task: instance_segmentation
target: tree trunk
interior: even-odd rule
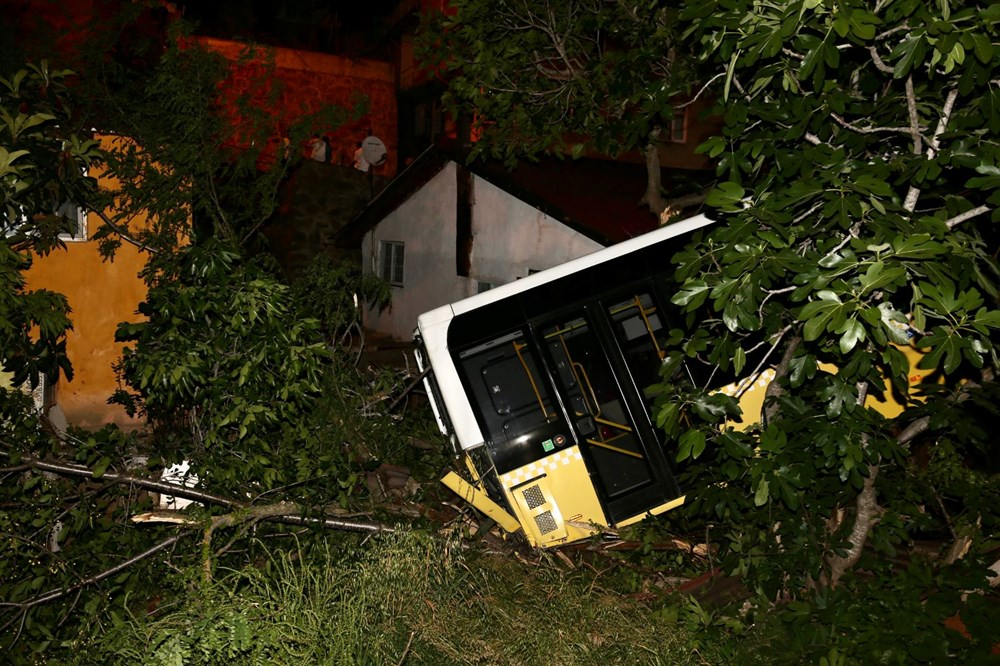
[[[651,212],[659,218],[662,225],[663,221],[663,215],[668,209],[667,203],[662,195],[662,182],[658,148],[661,128],[657,127],[650,132],[649,139],[645,149],[645,159],[647,174],[647,181],[646,190],[640,202],[648,207]]]
[[[875,523],[879,508],[875,490],[875,482],[879,469],[877,465],[870,465],[868,469],[868,476],[865,480],[863,487],[855,502],[856,511],[853,526],[849,537],[850,547],[846,556],[833,555],[829,560],[829,577],[825,583],[831,587],[836,586],[843,574],[855,565],[860,558],[869,533]]]

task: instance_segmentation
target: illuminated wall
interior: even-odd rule
[[[270,151],[277,156],[284,131],[295,121],[324,107],[352,108],[361,97],[367,101],[367,112],[339,128],[317,127],[315,131],[329,138],[333,149],[333,162],[337,164],[351,164],[356,144],[367,136],[369,130],[386,144],[389,160],[375,172],[380,176],[391,177],[396,174],[397,138],[397,114],[395,76],[389,63],[286,48],[261,46],[273,59],[273,70],[267,72],[264,57],[246,63],[239,60],[246,45],[234,41],[198,36],[197,42],[206,49],[222,54],[236,65],[222,88],[222,97],[253,89],[256,97],[271,108],[274,123]],[[282,84],[272,100],[275,91],[266,86],[268,76],[280,80]],[[238,127],[240,120],[233,109],[228,110],[234,114],[233,122]]]
[[[117,323],[142,319],[135,310],[146,295],[145,285],[138,276],[147,258],[133,246],[124,242],[112,262],[101,258],[96,241],[67,241],[65,250],[54,252],[44,257],[36,257],[31,268],[26,274],[26,289],[48,289],[65,295],[72,310],[70,315],[74,328],[67,336],[67,353],[74,369],[74,379],[68,382],[61,376],[56,388],[56,402],[61,406],[70,424],[93,429],[110,422],[131,428],[140,422],[129,417],[120,406],[107,404],[107,399],[118,386],[112,365],[120,358],[122,345],[113,342]],[[90,213],[87,221],[89,238],[103,224],[97,215]],[[119,138],[101,136],[102,149],[110,149]],[[95,174],[99,187],[107,187],[113,183],[102,174]]]

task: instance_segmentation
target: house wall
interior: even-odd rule
[[[542,270],[597,250],[602,246],[478,177],[473,179],[472,256],[470,277],[458,277],[456,269],[456,245],[457,169],[455,163],[449,164],[365,235],[362,246],[363,270],[368,273],[379,272],[379,242],[400,241],[405,243],[404,286],[393,288],[392,306],[383,312],[367,311],[365,324],[368,328],[400,340],[409,340],[420,314],[434,308],[476,294],[479,281],[501,284],[529,275],[529,269]]]
[[[392,287],[392,304],[382,312],[371,310],[367,313],[365,324],[370,329],[404,341],[409,339],[416,324],[416,317],[426,310],[429,303],[437,305],[463,298],[466,292],[468,279],[456,276],[455,266],[456,203],[457,190],[455,165],[450,163],[365,235],[362,245],[363,272],[378,274],[378,248],[381,241],[401,241],[405,243],[404,262],[404,287]]]
[[[472,271],[473,282],[467,295],[474,295],[477,280],[502,284],[528,275],[530,270],[543,270],[602,248],[600,244],[586,237],[477,176],[474,182],[474,197]]]
[[[74,378],[68,382],[61,376],[56,386],[56,403],[60,405],[70,424],[87,428],[96,428],[108,423],[115,423],[126,428],[139,425],[139,420],[129,417],[120,406],[107,404],[107,400],[117,388],[117,380],[112,366],[120,357],[123,345],[114,342],[114,332],[119,322],[140,320],[137,310],[138,305],[146,296],[146,287],[138,275],[147,258],[130,244],[123,244],[112,261],[107,261],[100,255],[97,243],[92,241],[67,241],[66,248],[35,259],[25,276],[27,290],[45,289],[64,294],[68,300],[73,328],[67,335],[67,353],[74,370]],[[90,213],[87,218],[89,237],[103,224],[97,215]],[[110,178],[97,172],[98,187],[113,186]],[[102,148],[107,149],[121,139],[101,136]]]
[[[714,169],[715,160],[704,154],[699,154],[695,152],[699,145],[711,137],[722,133],[723,121],[721,117],[710,113],[713,106],[713,101],[700,99],[693,102],[686,108],[685,135],[685,142],[677,143],[665,139],[659,143],[659,156],[661,167],[685,169]]]
[[[396,157],[398,153],[395,74],[390,64],[373,60],[355,59],[329,54],[277,47],[259,46],[259,56],[249,61],[240,60],[246,45],[235,41],[200,36],[197,41],[205,48],[221,54],[235,64],[224,87],[226,95],[230,97],[253,90],[255,100],[271,109],[274,129],[268,152],[274,159],[279,154],[283,134],[294,121],[330,107],[353,109],[359,98],[367,99],[367,111],[360,117],[348,120],[340,127],[315,127],[315,131],[329,138],[333,149],[332,163],[351,165],[356,146],[370,131],[384,142],[388,155],[387,161],[375,169],[378,176],[391,177],[396,174]],[[277,92],[262,84],[262,80],[280,80],[283,84]],[[235,126],[240,122],[237,109],[229,107]],[[273,58],[273,69],[267,69],[268,57]]]

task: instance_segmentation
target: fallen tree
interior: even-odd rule
[[[436,40],[474,58],[446,60],[453,95],[483,112],[482,152],[512,156],[559,146],[556,140],[525,145],[522,137],[587,131],[586,122],[612,121],[593,135],[610,146],[609,133],[636,146],[659,125],[678,84],[690,83],[683,98],[711,99],[724,128],[696,149],[716,160],[719,183],[705,201],[717,223],[664,261],[677,267],[664,391],[655,418],[674,448],[687,498],[685,507],[659,518],[670,534],[710,531],[720,567],[743,578],[763,609],[777,604],[817,618],[829,609],[829,625],[802,632],[802,660],[831,659],[828,635],[850,635],[855,642],[834,644],[860,661],[880,659],[907,644],[910,658],[942,658],[956,647],[942,630],[945,609],[978,602],[961,590],[988,590],[993,580],[1000,500],[997,440],[991,430],[998,413],[998,270],[995,222],[1000,219],[1000,97],[996,94],[1000,8],[975,2],[699,2],[620,5],[571,1],[550,12],[472,0],[457,0]],[[709,390],[719,378],[752,375],[774,368],[762,414],[739,415],[735,400]],[[884,620],[902,628],[895,642],[870,632],[854,611],[873,613],[886,602],[873,596],[880,587],[913,602],[892,607],[900,617]],[[938,557],[926,557],[911,545],[928,536],[944,542]],[[894,399],[904,408],[887,417],[872,407],[873,402]],[[631,71],[592,68],[626,59]],[[986,623],[986,605],[964,611]],[[643,23],[614,18],[631,10]],[[611,79],[614,95],[596,95]]]

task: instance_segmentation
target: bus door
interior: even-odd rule
[[[601,494],[609,520],[614,523],[643,513],[677,497],[678,493],[657,434],[648,418],[648,407],[629,366],[636,364],[645,377],[656,377],[659,364],[658,342],[651,326],[660,324],[648,294],[636,294],[608,306],[598,303],[535,328],[543,337],[547,364],[560,392],[577,440]]]

